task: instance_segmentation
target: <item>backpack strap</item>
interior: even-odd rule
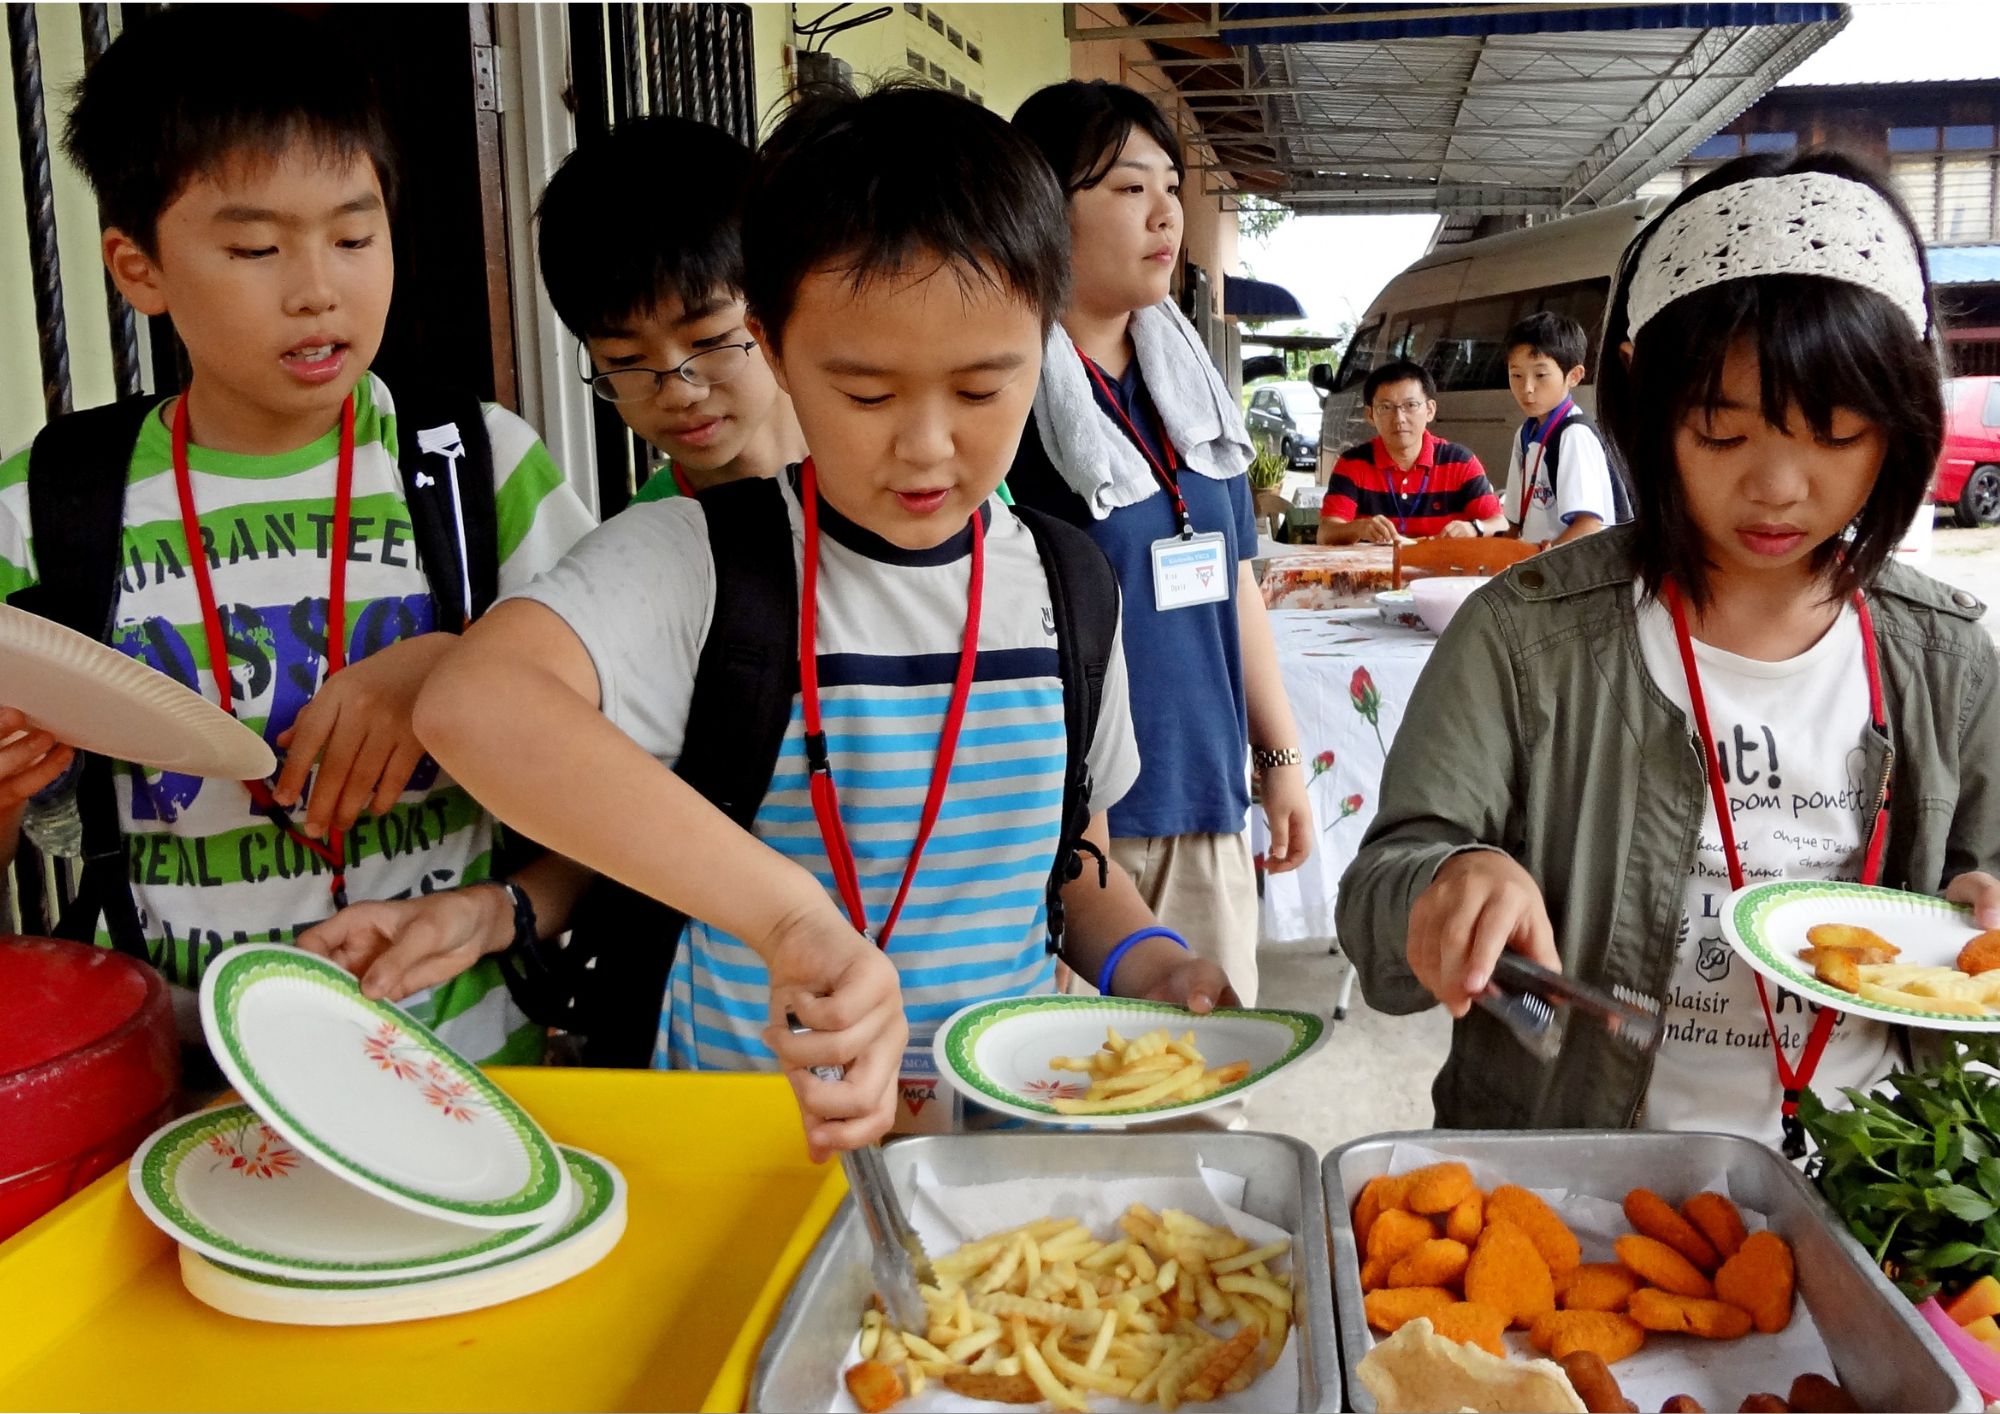
[[[698,664],[676,773],[740,827],[748,831],[769,789],[798,690],[798,592],[792,540],[782,495],[774,479],[756,478],[713,487],[700,495],[716,579],[714,610]],[[670,966],[687,920],[685,915],[621,883],[600,877],[591,883],[578,905],[553,987],[538,997],[515,993],[534,1019],[581,1034],[586,1064],[642,1068],[651,1063]]]
[[[35,437],[30,454],[28,480],[29,519],[39,583],[13,596],[15,605],[104,643],[109,642],[120,577],[125,495],[133,451],[146,419],[163,399],[141,395],[54,420]],[[116,950],[144,960],[147,955],[127,875],[126,848],[117,810],[113,761],[94,753],[83,753],[74,767],[83,854],[77,892],[57,921],[57,936],[92,943],[100,914]]]
[[[397,396],[398,463],[412,520],[412,535],[437,608],[439,629],[460,633],[497,599],[499,559],[493,455],[481,401],[469,396],[442,396],[420,389]]]
[[[1013,513],[1027,526],[1041,556],[1050,592],[1056,631],[1059,671],[1063,687],[1067,756],[1062,799],[1062,834],[1046,888],[1050,953],[1061,954],[1066,922],[1061,890],[1083,874],[1085,853],[1096,858],[1100,888],[1108,878],[1108,864],[1102,852],[1083,836],[1092,816],[1089,755],[1101,709],[1104,687],[1120,617],[1120,590],[1114,569],[1096,544],[1081,530],[1045,512],[1017,504]]]
[[[1564,434],[1573,426],[1581,426],[1597,440],[1605,456],[1612,492],[1614,523],[1625,523],[1633,518],[1631,494],[1622,463],[1591,417],[1580,408],[1575,408],[1544,446],[1542,468],[1549,478],[1552,494],[1557,486]]]

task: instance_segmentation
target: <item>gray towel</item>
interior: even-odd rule
[[[1169,300],[1133,313],[1130,330],[1141,377],[1186,468],[1218,481],[1246,473],[1254,454],[1239,408],[1188,321]],[[1149,466],[1122,428],[1098,407],[1084,363],[1068,333],[1058,324],[1047,341],[1033,416],[1046,451],[1065,483],[1086,502],[1094,519],[1143,500],[1161,490]]]

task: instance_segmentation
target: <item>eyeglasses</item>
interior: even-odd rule
[[[1428,399],[1416,399],[1393,403],[1387,402],[1373,403],[1372,410],[1377,417],[1389,418],[1401,413],[1414,417],[1420,414],[1427,405]]]
[[[597,398],[614,403],[643,402],[656,397],[667,379],[676,375],[693,387],[706,388],[727,382],[742,372],[747,365],[751,351],[758,347],[755,340],[723,345],[694,354],[668,371],[633,366],[595,374],[588,371],[588,350],[580,350],[580,374]]]

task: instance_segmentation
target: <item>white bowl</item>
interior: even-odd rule
[[[1373,602],[1384,622],[1390,625],[1422,630],[1424,625],[1416,610],[1414,592],[1409,589],[1393,589],[1378,592],[1373,597]]]
[[[1416,611],[1428,628],[1435,633],[1442,633],[1461,605],[1488,580],[1481,577],[1440,576],[1411,580],[1408,586],[1414,597]]]

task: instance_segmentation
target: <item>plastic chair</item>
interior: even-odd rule
[[[1268,532],[1273,539],[1285,544],[1287,521],[1293,506],[1291,501],[1275,491],[1261,490],[1255,493],[1253,507],[1255,517],[1267,521]]]
[[[1405,583],[1406,571],[1415,571],[1418,576],[1492,576],[1540,552],[1533,543],[1513,538],[1491,537],[1438,537],[1395,547],[1392,565],[1392,587],[1401,588]]]

